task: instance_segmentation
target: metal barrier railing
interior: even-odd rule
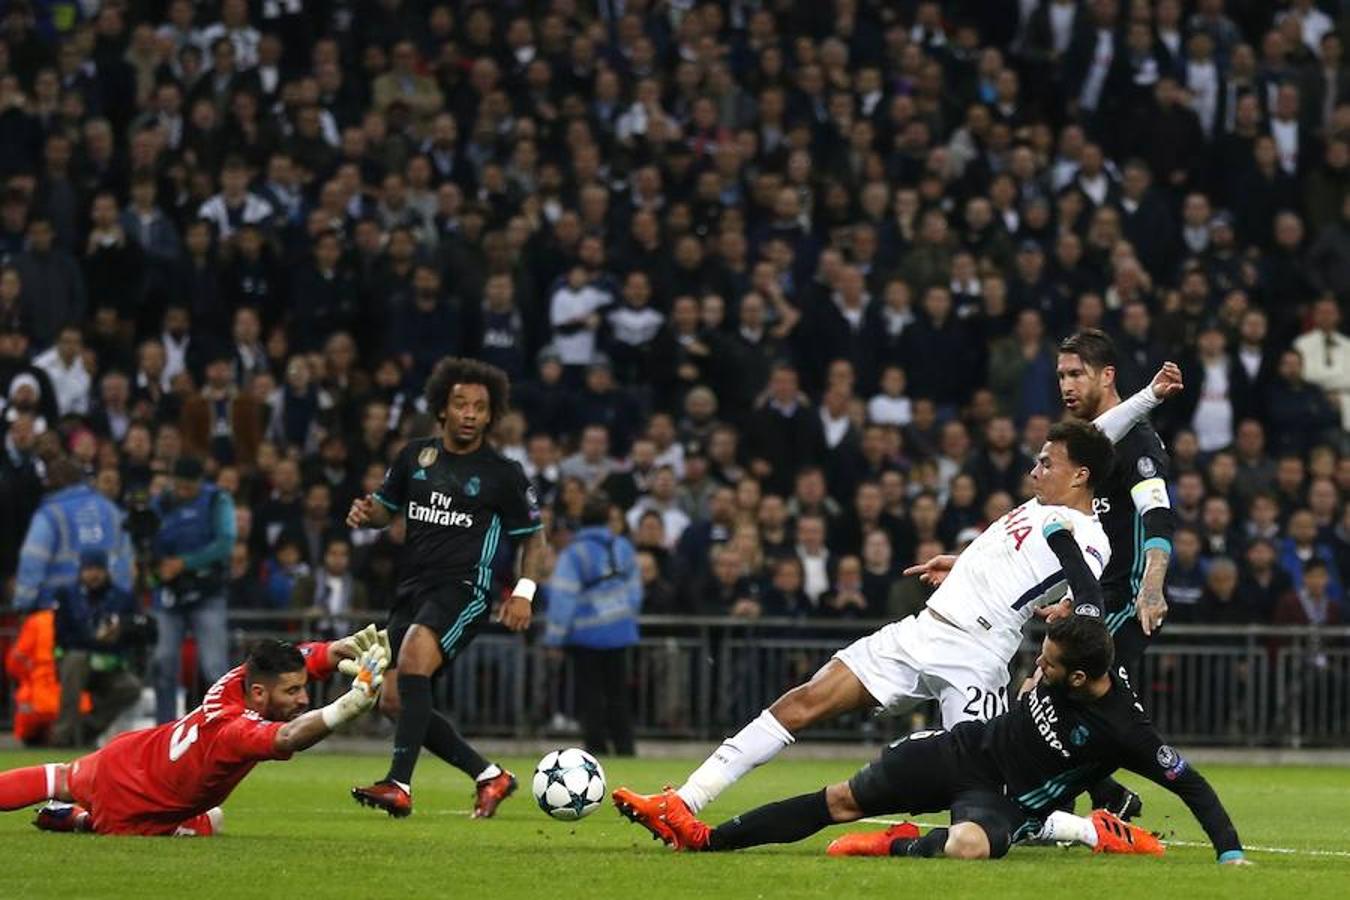
[[[1163,733],[1183,743],[1294,747],[1350,745],[1350,627],[1215,626],[1170,626],[1155,639],[1145,659],[1139,691],[1142,702]],[[644,737],[715,739],[738,728],[789,688],[805,680],[838,649],[886,622],[766,620],[656,616],[642,618],[642,639],[632,651],[629,690],[637,733]],[[575,685],[569,661],[551,656],[528,636],[489,631],[470,644],[437,685],[437,701],[466,733],[517,737],[570,733],[575,727]],[[320,638],[326,614],[319,610],[274,612],[249,610],[230,613],[232,651],[239,659],[248,640],[270,636],[295,641]],[[885,741],[934,719],[937,711],[920,707],[911,716],[852,715],[811,730],[811,738]],[[1040,640],[1031,634],[1009,670],[1013,686],[1032,668]],[[12,713],[12,687],[0,666],[0,727],[7,727]],[[0,655],[8,649],[17,631],[17,619],[0,615]],[[351,622],[381,621],[384,613],[347,616]],[[197,696],[204,685],[188,685],[189,697]]]

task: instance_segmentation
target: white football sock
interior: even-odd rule
[[[502,773],[501,767],[493,763],[487,766],[482,772],[477,775],[475,781],[480,782],[494,778]]]
[[[757,766],[769,761],[785,748],[795,742],[795,738],[768,710],[764,710],[760,715],[735,735],[724,741],[690,776],[677,792],[692,812],[696,813],[717,798],[723,791]]]
[[[1040,840],[1059,842],[1075,842],[1082,843],[1090,847],[1096,847],[1098,840],[1096,830],[1091,820],[1063,811],[1055,811],[1048,816],[1038,836]]]

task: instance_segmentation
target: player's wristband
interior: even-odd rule
[[[1244,851],[1240,850],[1230,850],[1224,852],[1219,855],[1218,860],[1220,864],[1226,863],[1241,859],[1245,859]]]
[[[511,593],[513,597],[519,596],[524,598],[532,604],[537,588],[537,584],[531,579],[522,577],[517,582]]]

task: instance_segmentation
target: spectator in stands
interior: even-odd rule
[[[252,610],[264,608],[264,600],[257,572],[252,560],[247,539],[237,539],[231,551],[229,577],[227,592],[227,608],[235,610]],[[236,518],[239,513],[245,507],[236,507]]]
[[[194,456],[182,456],[173,464],[173,488],[154,499],[153,508],[160,522],[153,546],[156,561],[154,607],[159,640],[154,653],[157,722],[164,723],[177,717],[181,645],[189,629],[197,641],[199,665],[206,684],[214,682],[228,669],[226,610],[226,586],[235,534],[234,504],[229,495],[203,480],[203,464]]]
[[[54,345],[34,359],[34,365],[46,372],[55,392],[59,415],[83,415],[89,413],[92,377],[83,354],[83,337],[80,325],[73,323],[61,325]]]
[[[26,250],[12,260],[23,289],[21,296],[25,319],[35,345],[44,348],[54,341],[62,324],[83,322],[88,312],[85,274],[81,266],[67,249],[55,244],[56,235],[51,221],[38,214],[28,224]]]
[[[260,574],[266,608],[277,611],[292,608],[297,587],[301,580],[310,576],[311,570],[305,558],[304,541],[301,535],[288,531],[282,533],[273,546],[270,554],[263,562]]]
[[[262,411],[254,397],[237,386],[233,368],[236,358],[229,348],[222,345],[205,354],[205,379],[200,391],[187,396],[182,405],[179,421],[186,451],[194,456],[211,458],[222,464],[237,464],[250,469],[255,464],[264,424]]]
[[[823,454],[824,437],[817,417],[808,408],[801,393],[796,369],[789,364],[778,364],[772,371],[766,396],[752,415],[748,427],[748,452],[751,473],[765,482],[765,487],[772,492],[788,495],[796,471],[805,465],[818,462]]]
[[[1201,556],[1202,545],[1200,536],[1195,527],[1182,526],[1177,529],[1173,542],[1174,552],[1168,569],[1165,589],[1169,610],[1169,620],[1178,623],[1195,623],[1201,621],[1201,599],[1204,588],[1206,575]]]
[[[1343,620],[1341,605],[1333,595],[1330,568],[1320,557],[1310,561],[1304,566],[1302,584],[1283,596],[1275,610],[1273,622],[1280,625],[1298,625],[1324,627],[1340,625]]]
[[[1325,392],[1309,383],[1302,376],[1303,362],[1301,353],[1291,348],[1282,354],[1279,364],[1277,378],[1268,390],[1265,406],[1272,428],[1273,445],[1276,450],[1304,454],[1331,429],[1339,426],[1339,413],[1332,405]]]
[[[1237,564],[1229,557],[1218,557],[1210,561],[1206,575],[1205,589],[1201,597],[1197,620],[1203,624],[1224,625],[1258,624],[1258,613],[1246,605],[1244,596],[1239,590],[1239,570]]]
[[[1350,432],[1350,338],[1339,331],[1340,309],[1336,299],[1330,296],[1321,298],[1312,306],[1312,330],[1295,340],[1293,346],[1300,354],[1303,364],[1302,375],[1306,381],[1325,392],[1339,414],[1341,428]]]
[[[1287,524],[1287,537],[1281,541],[1279,560],[1280,565],[1289,576],[1295,591],[1302,589],[1304,574],[1312,560],[1317,560],[1324,564],[1327,581],[1325,589],[1334,602],[1339,603],[1343,597],[1341,580],[1338,573],[1332,570],[1337,565],[1332,547],[1319,539],[1316,520],[1311,510],[1304,508],[1296,511],[1289,518]]]
[[[629,528],[636,531],[640,518],[649,513],[656,513],[661,519],[666,549],[673,551],[690,523],[690,518],[678,505],[676,493],[677,484],[673,469],[668,464],[657,468],[652,479],[650,492],[635,503],[626,516]]]
[[[129,653],[141,634],[137,624],[140,609],[131,592],[113,585],[108,568],[108,554],[101,550],[86,550],[79,555],[79,581],[56,594],[55,632],[61,691],[60,714],[52,729],[49,743],[55,746],[87,746],[141,695],[141,681],[130,669]],[[87,715],[81,712],[81,696],[87,690],[92,706]]]
[[[1278,564],[1277,548],[1271,540],[1257,539],[1248,543],[1238,590],[1241,595],[1243,604],[1252,611],[1253,621],[1263,623],[1272,622],[1277,608],[1285,595],[1293,590],[1291,579]]]

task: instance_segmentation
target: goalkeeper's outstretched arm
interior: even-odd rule
[[[324,707],[304,713],[278,730],[273,743],[279,753],[287,754],[305,750],[320,742],[338,728],[370,710],[377,700],[388,660],[383,646],[376,644],[363,652],[350,689],[335,701]]]

